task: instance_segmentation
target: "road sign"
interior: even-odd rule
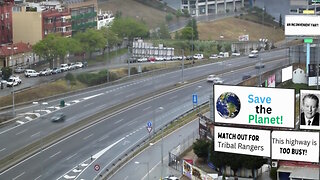
[[[94,164],[94,169],[95,171],[99,171],[100,169],[100,167],[97,163],[95,166]]]
[[[194,104],[197,104],[197,95],[195,94],[193,94],[192,99]]]
[[[304,41],[304,43],[312,43],[313,41],[313,39],[311,38],[305,38]]]
[[[152,127],[147,127],[148,132],[150,133],[152,131]]]
[[[147,127],[152,127],[152,122],[150,121],[147,122]]]

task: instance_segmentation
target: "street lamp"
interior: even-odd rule
[[[7,47],[8,50],[11,50],[11,53],[10,60],[12,64],[12,76],[14,73],[14,67],[13,56],[14,50],[15,50],[19,49],[17,47],[13,47],[13,44],[11,47]],[[13,119],[15,116],[15,108],[14,103],[15,105],[14,94],[14,87],[15,79],[13,80],[12,89],[12,101],[13,115]]]
[[[135,161],[135,164],[143,164],[147,165],[147,175],[148,173],[147,177],[148,175],[148,180],[150,179],[149,176],[149,162],[141,162]]]

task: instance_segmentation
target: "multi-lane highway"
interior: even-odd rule
[[[10,154],[16,150],[32,142],[40,140],[45,136],[63,128],[67,127],[80,120],[108,108],[151,93],[152,96],[137,104],[117,110],[105,117],[100,121],[48,147],[41,150],[37,153],[5,171],[0,173],[0,179],[53,179],[70,177],[74,176],[80,178],[91,179],[102,172],[93,170],[93,166],[97,163],[101,164],[102,169],[108,169],[121,157],[148,136],[145,127],[147,121],[153,121],[156,129],[169,122],[176,117],[192,108],[191,94],[198,93],[200,103],[208,100],[209,96],[212,92],[212,84],[205,82],[205,78],[197,82],[180,86],[162,94],[152,93],[158,90],[177,84],[181,81],[181,71],[177,71],[149,77],[144,77],[125,83],[108,87],[104,87],[83,93],[64,98],[69,105],[67,107],[54,111],[64,112],[67,117],[66,121],[62,123],[53,123],[48,120],[53,113],[48,114],[37,119],[12,127],[1,129],[0,143],[0,156],[4,157]],[[186,81],[211,74],[224,71],[225,73],[220,76],[224,79],[227,84],[235,84],[241,81],[243,74],[257,75],[258,70],[254,68],[254,64],[261,58],[255,58],[239,57],[223,62],[195,67],[189,68],[184,70],[184,80]],[[276,68],[288,63],[288,60],[284,58],[287,54],[286,50],[278,50],[260,55],[264,62],[275,58],[279,60],[266,63],[265,71]],[[58,106],[59,100],[49,101],[49,106]],[[32,106],[19,110],[20,114],[25,111],[32,111]],[[253,64],[251,67],[247,64]],[[239,69],[234,67],[243,67]]]

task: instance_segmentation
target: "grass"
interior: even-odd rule
[[[20,103],[32,101],[50,96],[51,96],[68,92],[76,90],[85,88],[87,86],[79,82],[77,82],[75,86],[68,86],[67,82],[64,80],[58,80],[52,83],[42,84],[34,88],[23,91],[15,93],[15,103]],[[0,107],[9,106],[7,105],[12,105],[12,95],[10,95],[6,96],[0,97]]]
[[[165,20],[166,12],[156,9],[146,5],[133,0],[110,0],[106,1],[100,2],[98,4],[98,9],[100,9],[103,11],[108,11],[108,10],[113,12],[114,15],[117,11],[121,13],[123,17],[132,17],[138,20],[141,20],[146,23],[146,25],[150,28],[154,28],[159,27],[161,23],[165,23]]]
[[[285,38],[283,30],[279,28],[275,28],[268,26],[262,26],[261,24],[237,18],[232,17],[228,18],[211,22],[207,22],[199,23],[198,25],[199,39],[202,40],[221,40],[238,41],[238,36],[249,34],[249,41],[256,41],[263,37],[269,39],[269,41],[275,42],[283,40]],[[222,40],[220,37],[222,34],[224,37]]]

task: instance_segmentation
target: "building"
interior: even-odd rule
[[[88,28],[97,28],[97,0],[64,0],[62,4],[63,6],[69,10],[71,14],[72,30],[72,35],[73,35],[78,32],[82,32],[86,30]]]
[[[244,7],[244,0],[180,0],[182,1],[181,5],[181,9],[187,9],[190,15],[193,16],[197,16],[214,14],[232,12],[236,11],[243,7]]]
[[[14,2],[13,0],[0,0],[0,44],[4,44],[11,43],[12,41],[12,9]]]
[[[2,46],[0,48],[0,69],[3,67],[8,67],[19,66],[26,67],[39,61],[38,57],[32,52],[32,46],[29,44],[24,43],[20,42],[15,44]]]
[[[103,27],[109,27],[113,21],[115,17],[113,16],[112,12],[103,12],[102,13],[101,8],[97,16],[97,29],[99,29],[99,30]]]
[[[66,37],[71,37],[71,17],[70,12],[66,9],[61,8],[60,4],[58,3],[53,4],[53,2],[42,2],[41,4],[37,3],[33,3],[17,5],[13,7],[12,19],[13,25],[13,43],[22,42],[29,43],[33,45],[43,39],[47,35],[52,33],[59,34]]]

